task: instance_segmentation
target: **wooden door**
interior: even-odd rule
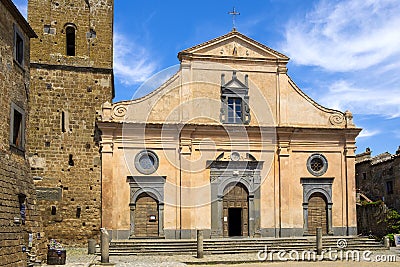
[[[139,196],[136,202],[135,217],[135,237],[158,237],[159,234],[158,229],[159,220],[158,215],[158,205],[157,201],[150,196],[144,193]]]
[[[322,228],[322,232],[323,234],[327,234],[327,203],[324,195],[320,193],[315,193],[311,195],[311,196],[308,203],[308,233],[314,235],[316,234],[316,230],[317,226]]]
[[[225,188],[224,192],[223,205],[223,237],[236,236],[238,235],[243,236],[248,236],[248,193],[246,189],[241,183],[229,185]],[[238,225],[239,223],[241,230],[239,231],[234,231],[229,229],[229,225],[233,226],[234,224]],[[239,219],[237,214],[241,214]]]

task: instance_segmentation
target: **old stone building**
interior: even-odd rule
[[[99,149],[99,134],[95,125],[97,113],[103,103],[113,99],[113,0],[82,0],[56,1],[28,0],[28,19],[38,36],[31,44],[31,101],[30,124],[27,143],[32,171],[37,189],[38,203],[44,222],[45,230],[49,238],[55,238],[65,242],[86,242],[88,238],[98,235],[100,227],[101,195],[101,169]]]
[[[183,51],[179,53],[180,70],[161,86],[146,96],[134,100],[115,103],[106,102],[103,106],[99,126],[102,132],[102,225],[111,230],[113,239],[156,237],[167,238],[193,238],[197,229],[204,229],[206,238],[213,237],[246,236],[255,237],[264,236],[277,237],[315,234],[317,227],[322,227],[324,235],[356,235],[355,146],[355,138],[361,130],[353,125],[351,113],[328,109],[316,103],[300,90],[287,74],[288,57],[234,30],[225,35]]]
[[[400,146],[394,155],[387,152],[378,155],[374,157],[371,156],[371,151],[369,148],[363,153],[357,155],[356,160],[356,186],[360,193],[362,193],[373,201],[382,200],[390,208],[394,208],[400,211],[400,201],[399,197],[400,191]]]
[[[37,211],[35,188],[30,172],[26,149],[26,139],[27,123],[29,115],[29,62],[30,38],[36,37],[35,33],[14,5],[11,0],[0,0],[0,114],[1,120],[0,137],[0,266],[26,266],[28,260],[41,260],[45,240],[40,218]]]

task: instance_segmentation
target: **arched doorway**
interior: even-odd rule
[[[134,229],[135,233],[135,237],[159,237],[159,212],[158,210],[159,206],[157,201],[152,197],[146,193],[143,193],[138,196],[136,203],[136,207],[134,213],[134,217],[135,227]]]
[[[322,234],[326,235],[328,232],[328,216],[327,201],[325,197],[322,193],[316,192],[318,193],[313,193],[310,197],[308,203],[308,233],[314,235],[316,234],[316,230],[318,226],[322,228]]]
[[[228,185],[224,190],[223,203],[223,237],[236,236],[249,236],[249,227],[248,223],[249,211],[249,194],[245,186],[240,183]]]

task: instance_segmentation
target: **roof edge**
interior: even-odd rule
[[[183,50],[178,53],[178,58],[181,62],[183,57],[183,56],[187,56],[193,54],[193,50],[197,49],[203,46],[206,46],[232,36],[237,36],[244,39],[249,42],[253,43],[261,48],[266,50],[274,54],[280,58],[278,59],[285,61],[289,61],[290,58],[287,56],[265,45],[245,35],[234,29],[228,33],[210,40],[191,47]]]
[[[31,27],[30,25],[18,9],[15,5],[11,0],[0,0],[9,11],[14,17],[15,19],[19,24],[23,30],[27,35],[30,38],[35,38],[39,37],[37,35]]]

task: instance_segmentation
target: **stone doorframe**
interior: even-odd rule
[[[249,237],[260,237],[260,190],[261,176],[260,172],[262,168],[263,162],[255,161],[217,161],[207,162],[210,167],[211,201],[211,238],[223,238],[223,204],[224,190],[228,185],[240,183],[247,189],[249,198],[249,207],[248,205],[249,215],[248,217]]]
[[[130,238],[135,238],[135,216],[136,202],[139,196],[143,193],[147,194],[153,198],[158,202],[158,229],[159,237],[163,238],[165,237],[164,232],[164,186],[166,178],[165,176],[128,176],[128,180],[130,187]]]
[[[308,206],[309,200],[312,194],[316,193],[320,193],[324,195],[326,199],[327,203],[327,217],[328,231],[328,235],[333,235],[332,224],[332,186],[334,178],[301,178],[301,183],[303,186],[303,231],[304,235],[308,235]]]

